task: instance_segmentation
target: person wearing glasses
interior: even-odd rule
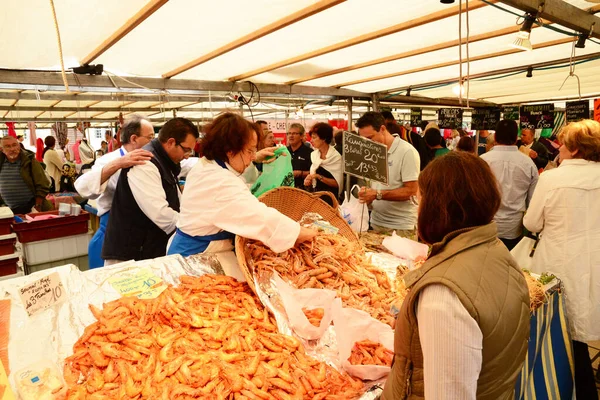
[[[304,180],[310,173],[310,168],[312,164],[311,157],[312,149],[304,145],[303,138],[305,134],[305,128],[300,123],[294,123],[289,126],[287,137],[287,146],[292,158],[292,164],[295,183],[295,188],[304,189]]]
[[[158,138],[151,141],[143,148],[152,155],[148,160],[129,168],[122,169],[114,196],[102,251],[102,257],[105,261],[105,265],[111,265],[122,261],[150,259],[166,255],[166,249],[169,238],[174,232],[179,216],[181,191],[178,184],[178,176],[181,170],[180,162],[191,155],[199,134],[197,127],[186,118],[175,118],[168,121],[159,131]]]
[[[87,199],[95,199],[97,203],[98,216],[101,224],[89,244],[88,250],[89,268],[103,267],[104,263],[101,254],[103,242],[115,191],[121,170],[145,163],[152,157],[150,152],[141,148],[146,145],[154,138],[154,132],[152,124],[144,117],[137,115],[132,115],[125,121],[121,131],[121,137],[122,147],[97,159],[90,171],[83,174],[75,181],[75,189],[83,197]]]
[[[298,243],[312,239],[317,234],[315,230],[306,228],[273,208],[268,207],[251,194],[243,178],[243,173],[253,161],[264,162],[267,157],[273,155],[274,148],[267,148],[257,152],[258,134],[259,127],[234,113],[225,113],[218,116],[208,128],[206,134],[201,143],[202,157],[192,169],[187,178],[181,204],[181,212],[176,232],[168,250],[168,254],[180,254],[186,256],[207,252],[216,253],[233,250],[232,238],[236,235],[255,240],[260,240],[277,253],[286,251]]]

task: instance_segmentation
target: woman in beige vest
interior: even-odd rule
[[[530,312],[528,290],[524,276],[504,245],[497,239],[497,229],[493,219],[501,200],[497,183],[488,165],[475,155],[463,152],[452,152],[432,161],[419,176],[420,200],[418,229],[421,239],[432,246],[430,256],[422,267],[407,274],[404,280],[410,291],[404,302],[396,323],[394,363],[382,396],[383,400],[416,399],[476,399],[497,400],[513,398],[515,382],[525,358],[529,334]]]
[[[53,136],[47,136],[44,141],[46,147],[45,148],[43,154],[43,161],[46,166],[46,170],[49,175],[54,181],[55,188],[55,192],[60,192],[61,190],[60,183],[61,185],[62,169],[64,164],[59,155],[55,150],[56,140]]]

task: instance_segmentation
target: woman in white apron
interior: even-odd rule
[[[266,149],[256,152],[257,140],[256,127],[235,113],[224,113],[214,120],[201,143],[203,156],[189,173],[181,201],[181,208],[176,232],[168,250],[168,254],[179,254],[186,256],[206,252],[219,252],[233,250],[233,235],[239,235],[251,239],[260,240],[276,252],[282,252],[291,248],[297,243],[312,239],[316,234],[315,230],[302,227],[296,222],[272,208],[268,207],[252,195],[242,177],[243,172],[255,159],[260,162],[266,157],[273,154],[272,149]]]

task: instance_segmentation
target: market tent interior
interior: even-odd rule
[[[158,125],[175,115],[206,122],[225,109],[241,109],[246,117],[301,120],[358,118],[359,114],[375,107],[388,107],[404,120],[410,105],[420,105],[433,113],[441,106],[475,107],[538,102],[560,102],[600,96],[600,19],[593,14],[600,11],[599,1],[569,0],[464,0],[442,5],[439,0],[253,0],[224,0],[217,2],[182,0],[58,0],[41,2],[34,0],[4,0],[0,22],[3,39],[0,43],[0,121],[37,122],[39,127],[48,127],[53,121],[91,121],[93,126],[113,124],[121,111],[124,115],[135,112],[148,116]],[[511,47],[528,11],[538,15],[530,34],[532,51],[525,51]],[[69,69],[85,64],[102,64],[105,70],[101,76],[76,75]],[[580,34],[589,35],[584,48],[574,48]],[[59,53],[63,57],[66,73],[63,80]],[[234,98],[241,94],[247,101],[245,105]],[[464,82],[462,97],[458,84]],[[532,77],[526,77],[528,68],[532,70]],[[59,42],[55,21],[61,34]]]

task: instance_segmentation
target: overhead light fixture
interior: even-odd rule
[[[410,86],[407,90],[406,95],[407,96],[411,96],[411,88]]]
[[[588,37],[588,34],[584,34],[582,33],[578,35],[578,39],[575,45],[576,48],[585,48],[585,43]]]
[[[300,107],[296,113],[298,117],[303,118],[304,116],[304,111],[302,107],[301,108]]]
[[[533,48],[530,39],[531,32],[533,24],[537,17],[529,13],[527,13],[524,18],[524,21],[519,31],[515,40],[512,44],[512,47],[523,50],[531,51]]]
[[[533,74],[533,67],[531,66],[527,68],[527,72],[526,76],[527,78],[531,78],[533,76],[532,72]]]
[[[440,3],[445,4],[452,4],[456,1],[454,0],[440,0]]]
[[[84,65],[77,67],[72,68],[73,73],[77,74],[86,75],[102,75],[103,71],[103,64],[98,64],[94,65],[84,64]]]
[[[453,93],[457,96],[462,95],[463,97],[466,93],[465,85],[464,82],[461,82],[461,83],[453,87]]]

